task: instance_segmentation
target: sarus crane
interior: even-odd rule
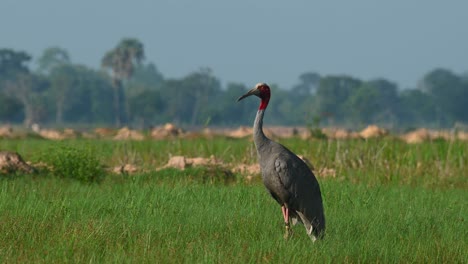
[[[253,137],[257,152],[263,181],[266,188],[274,199],[280,204],[282,211],[285,224],[285,238],[290,237],[292,233],[290,225],[290,220],[294,225],[298,222],[303,224],[309,237],[314,241],[319,238],[323,237],[325,229],[325,220],[321,192],[319,184],[313,173],[304,161],[284,146],[267,138],[263,131],[263,120],[264,114],[269,102],[271,93],[270,88],[266,83],[259,83],[252,89],[245,94],[238,98],[237,102],[249,96],[254,95],[260,98],[260,105],[254,122],[253,131]]]

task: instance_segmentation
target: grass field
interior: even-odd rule
[[[49,155],[66,147],[91,151],[103,165],[109,167],[124,163],[135,163],[149,172],[132,175],[105,175],[100,183],[85,183],[71,179],[63,179],[44,172],[34,175],[4,175],[0,181],[0,263],[30,262],[49,263],[78,262],[106,263],[113,262],[154,263],[174,262],[203,263],[221,262],[248,263],[256,262],[295,263],[378,262],[468,263],[468,205],[468,143],[437,141],[412,146],[395,140],[355,141],[303,141],[295,138],[281,141],[295,152],[309,158],[316,168],[334,168],[337,173],[336,177],[319,178],[323,194],[327,220],[327,231],[325,239],[316,243],[311,242],[302,226],[294,226],[294,236],[286,242],[283,238],[283,225],[280,207],[270,198],[259,180],[248,182],[240,175],[227,175],[219,168],[193,168],[180,171],[173,169],[158,171],[153,170],[167,162],[169,155],[204,156],[214,155],[228,163],[256,163],[256,153],[250,140],[213,139],[125,142],[89,140],[74,140],[55,142],[35,139],[23,140],[0,140],[0,149],[18,151],[26,159],[34,162],[47,161]],[[234,177],[227,182],[225,177]]]

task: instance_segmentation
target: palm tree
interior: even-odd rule
[[[122,85],[123,81],[128,80],[133,74],[136,65],[141,63],[144,58],[144,49],[143,45],[139,40],[131,38],[125,38],[113,49],[106,53],[101,62],[102,67],[112,70],[112,85],[114,89],[114,102],[115,124],[118,128],[121,123],[121,113],[120,94],[122,90]]]

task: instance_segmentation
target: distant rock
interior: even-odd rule
[[[183,135],[184,131],[180,128],[176,127],[174,124],[170,123],[166,123],[164,126],[155,128],[151,131],[150,135],[152,139],[164,139],[178,137]]]
[[[464,141],[468,141],[468,132],[459,131],[457,135],[457,138],[460,140]]]
[[[78,137],[79,137],[80,134],[76,131],[73,129],[69,128],[65,128],[63,132],[63,136],[68,139],[74,139]]]
[[[132,164],[125,164],[123,165],[114,167],[111,171],[117,174],[131,174],[135,173],[139,171],[139,168],[136,166]]]
[[[204,166],[208,166],[223,165],[223,163],[219,160],[212,156],[209,158],[196,157],[194,158],[188,158],[184,156],[174,156],[169,159],[169,160],[167,164],[162,167],[158,168],[158,170],[170,168],[174,168],[178,169],[183,170],[188,167]]]
[[[116,130],[110,128],[106,128],[102,127],[104,128],[96,128],[94,131],[94,133],[98,135],[100,137],[106,138],[107,137],[111,137],[115,135],[116,134]]]
[[[7,125],[8,126],[1,126],[0,129],[0,138],[12,138],[14,136],[12,127]]]
[[[252,135],[253,131],[251,127],[241,126],[239,128],[235,130],[229,131],[226,134],[226,136],[234,138],[244,138]]]
[[[421,128],[416,130],[405,134],[401,136],[401,139],[407,143],[412,144],[416,144],[421,143],[425,141],[430,139],[430,134],[428,130],[424,128]]]
[[[79,133],[72,129],[68,128],[67,128],[62,132],[58,130],[50,129],[40,129],[35,131],[37,131],[36,133],[38,134],[43,138],[51,140],[56,140],[73,139],[78,137]]]
[[[332,168],[321,168],[317,173],[317,175],[316,176],[320,178],[336,178],[336,170]]]
[[[388,131],[375,125],[369,125],[363,130],[359,133],[360,136],[365,139],[382,137],[388,134]]]
[[[449,141],[454,140],[457,138],[457,135],[454,133],[450,131],[446,130],[431,130],[430,129],[429,134],[431,140],[435,140],[440,139]]]
[[[139,140],[137,141],[143,140],[145,139],[144,135],[140,132],[135,130],[132,130],[127,127],[122,127],[124,128],[119,129],[113,139],[118,140]]]
[[[65,139],[65,137],[60,131],[56,130],[49,129],[45,129],[43,130],[39,130],[38,134],[43,138],[51,140],[61,140]]]
[[[3,173],[12,173],[16,172],[31,173],[35,172],[35,168],[25,162],[21,156],[17,153],[16,152],[4,151],[0,151],[0,172]]]

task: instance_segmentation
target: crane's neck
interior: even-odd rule
[[[263,118],[265,110],[266,109],[263,109],[259,108],[254,122],[253,133],[254,143],[255,143],[258,155],[260,156],[260,149],[264,147],[269,141],[269,140],[265,135],[263,131]]]

